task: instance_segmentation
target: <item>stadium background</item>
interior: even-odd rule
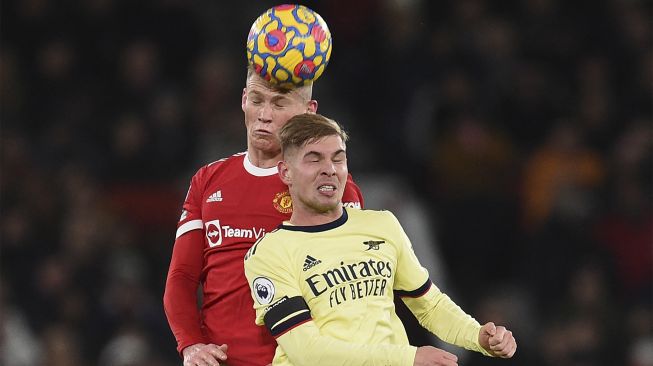
[[[349,167],[362,188],[369,207],[396,211],[437,283],[479,321],[493,320],[507,325],[516,332],[519,348],[514,361],[490,360],[456,350],[465,365],[653,365],[652,276],[652,71],[651,1],[465,0],[447,2],[419,0],[305,1],[323,16],[335,36],[331,63],[315,87],[321,113],[341,121],[351,132]],[[245,76],[245,39],[252,21],[275,2],[224,1],[23,0],[2,2],[0,69],[1,135],[1,304],[0,363],[7,365],[179,365],[174,341],[163,315],[161,298],[177,220],[190,177],[200,165],[246,148],[240,98]],[[429,341],[413,332],[415,342]]]

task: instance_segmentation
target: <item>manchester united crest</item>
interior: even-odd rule
[[[292,213],[292,200],[290,195],[288,191],[284,191],[276,194],[273,200],[273,204],[276,209],[280,212],[285,214]]]

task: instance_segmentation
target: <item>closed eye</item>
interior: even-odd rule
[[[304,161],[312,163],[316,163],[321,161],[322,160],[322,156],[316,152],[312,151],[310,152],[308,152],[304,157]]]
[[[346,154],[344,151],[340,150],[333,156],[332,161],[335,163],[340,163],[346,161]]]

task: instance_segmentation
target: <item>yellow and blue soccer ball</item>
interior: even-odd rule
[[[309,84],[317,80],[324,71],[329,61],[332,47],[332,38],[326,23],[318,13],[302,5],[280,5],[269,9],[257,18],[250,30],[247,40],[247,57],[249,63],[259,75],[273,84],[283,87],[299,86]]]

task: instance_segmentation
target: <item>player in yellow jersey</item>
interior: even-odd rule
[[[410,346],[404,328],[394,310],[393,292],[398,293],[423,326],[446,342],[491,356],[511,358],[516,350],[516,342],[510,330],[490,322],[482,326],[462,310],[430,281],[427,270],[421,266],[403,229],[390,211],[348,210],[341,205],[341,198],[347,177],[346,134],[337,123],[320,115],[304,114],[292,118],[279,132],[284,158],[278,165],[279,176],[289,187],[293,209],[291,218],[256,243],[245,256],[245,270],[254,300],[257,324],[266,326],[278,342],[273,365],[430,365],[457,366],[457,356],[432,346],[418,347]]]

